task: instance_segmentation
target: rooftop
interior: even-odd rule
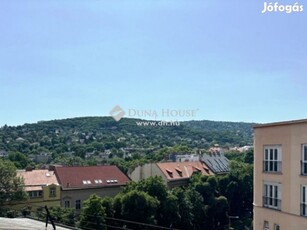
[[[193,173],[197,173],[198,172],[204,175],[214,175],[214,174],[206,165],[199,161],[195,161],[197,162],[169,162],[157,163],[157,165],[167,178],[169,180],[186,179],[191,177]]]
[[[270,123],[262,124],[255,125],[253,128],[255,129],[256,128],[268,127],[272,126],[276,126],[287,125],[296,124],[307,123],[307,119],[299,119],[301,120],[297,120],[283,121]]]
[[[210,169],[212,171],[216,174],[221,174],[229,172],[229,161],[225,156],[223,152],[215,151],[211,151],[208,153],[203,154],[202,158],[201,159]]]
[[[76,166],[72,167],[55,167],[55,173],[63,189],[73,189],[92,188],[96,187],[117,186],[124,185],[131,180],[122,172],[120,170],[117,166]]]
[[[24,178],[25,190],[28,191],[38,190],[42,190],[42,186],[53,184],[57,184],[58,186],[58,181],[53,171],[50,171],[46,169],[42,170],[33,170],[29,171],[23,170],[17,170],[17,175]]]

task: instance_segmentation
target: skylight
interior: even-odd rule
[[[83,184],[87,185],[85,184],[91,184],[91,181],[89,180],[83,180]]]

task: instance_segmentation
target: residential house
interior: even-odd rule
[[[17,176],[22,177],[24,181],[25,190],[28,194],[28,199],[25,201],[14,201],[9,204],[11,208],[19,210],[26,206],[31,208],[32,212],[38,208],[46,206],[50,207],[55,206],[60,206],[60,187],[56,177],[54,171],[50,171],[46,169],[40,170],[36,170],[28,169],[26,170],[17,170]]]
[[[8,152],[5,150],[0,150],[0,157],[8,157]]]
[[[223,152],[224,151],[216,150],[212,150],[208,152],[203,154],[201,158],[201,162],[202,160],[214,174],[224,174],[229,172],[229,162],[228,158],[226,158]]]
[[[299,120],[258,125],[254,127],[254,215],[253,223],[255,230],[263,229],[280,230],[303,230],[307,229],[307,119],[303,120]]]
[[[95,194],[101,197],[107,196],[112,197],[119,193],[122,189],[130,180],[117,166],[76,166],[72,167],[55,167],[55,173],[57,178],[61,186],[61,206],[68,208],[73,208],[77,210],[77,211],[81,209],[83,201],[89,198],[91,194]]]
[[[134,181],[139,181],[143,179],[146,179],[153,176],[161,176],[167,186],[170,188],[187,185],[188,182],[191,176],[196,173],[199,173],[203,175],[215,175],[207,166],[207,165],[199,161],[194,162],[169,162],[155,163],[151,163],[136,167],[130,174],[129,172],[129,177]]]
[[[173,154],[169,154],[169,158],[171,161],[178,162],[192,162],[199,161],[200,159],[200,155],[196,154],[177,154],[171,153]]]

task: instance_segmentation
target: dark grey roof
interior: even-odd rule
[[[212,153],[204,153],[201,159],[210,169],[212,171],[216,174],[220,174],[229,172],[229,161],[222,152],[216,152]]]

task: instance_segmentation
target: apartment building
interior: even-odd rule
[[[307,229],[307,119],[301,120],[282,122],[258,125],[254,127],[254,221],[254,230],[258,230],[262,229],[267,230],[303,230]]]
[[[193,162],[172,162],[150,163],[136,167],[133,171],[128,174],[132,181],[140,181],[140,180],[155,176],[161,176],[166,185],[170,188],[178,187],[187,185],[192,175],[196,173],[199,173],[203,175],[215,175],[210,169],[207,165],[199,161]]]
[[[123,187],[131,180],[116,166],[108,166],[85,166],[63,167],[55,167],[55,174],[58,180],[61,187],[61,206],[67,208],[74,208],[78,213],[82,207],[83,201],[88,199],[90,195],[95,194],[102,197],[108,196],[113,197],[122,191]]]

